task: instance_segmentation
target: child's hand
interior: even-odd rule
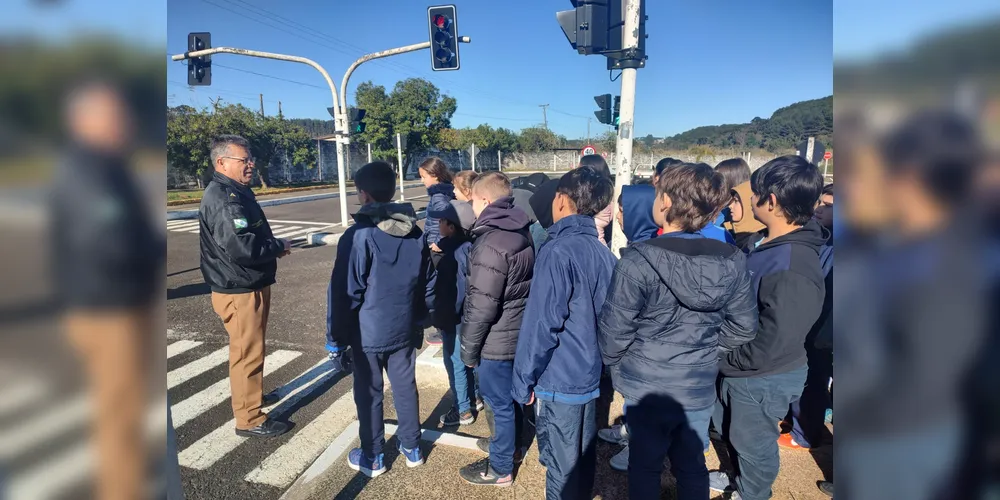
[[[532,391],[530,395],[530,398],[528,402],[527,403],[529,406],[535,403],[535,395],[533,391]]]
[[[430,249],[435,252],[438,253],[442,253],[442,251],[435,242],[430,245]]]

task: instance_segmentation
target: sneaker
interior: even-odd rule
[[[460,475],[468,484],[501,487],[510,487],[513,483],[513,479],[512,474],[500,475],[494,470],[488,461],[482,462],[477,462],[464,467],[460,471]]]
[[[460,413],[453,408],[445,415],[441,416],[440,421],[441,425],[446,426],[469,425],[475,422],[476,418],[470,410],[464,413]]]
[[[406,465],[410,468],[417,467],[425,463],[425,461],[419,446],[418,446],[411,450],[404,448],[400,442],[398,446],[399,451],[406,459]]]
[[[724,497],[728,500],[742,500],[742,496],[737,492],[733,491],[729,493],[728,497]]]
[[[382,474],[387,470],[384,463],[384,454],[380,454],[373,459],[366,456],[360,448],[354,448],[349,453],[348,460],[350,468],[372,478],[376,477]]]
[[[722,471],[709,471],[709,486],[711,491],[724,493],[729,492],[736,493],[735,488],[731,479],[727,473]]]
[[[490,438],[479,438],[476,442],[477,447],[483,452],[488,455],[490,452]],[[514,451],[513,461],[515,464],[519,464],[523,462],[523,459],[527,452],[527,448],[522,448]]]
[[[623,450],[614,456],[610,459],[609,464],[612,469],[616,471],[623,472],[627,472],[629,463],[629,447],[625,446]]]
[[[834,483],[829,481],[818,481],[817,485],[821,492],[832,498],[834,495]]]
[[[434,332],[429,333],[425,336],[425,340],[428,345],[439,346],[443,344],[442,337],[440,332],[436,330],[432,331]]]
[[[475,407],[477,412],[482,412],[485,408],[485,404],[483,400],[484,399],[478,398],[476,400]]]
[[[603,441],[614,444],[624,445],[628,445],[628,435],[626,427],[623,425],[615,425],[610,428],[604,429],[600,429],[598,432],[598,437]]]
[[[801,450],[807,450],[808,448],[802,446],[796,442],[790,433],[786,434],[781,434],[777,441],[780,447],[788,449]]]

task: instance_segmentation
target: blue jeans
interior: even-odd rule
[[[486,403],[490,408],[493,414],[494,427],[490,442],[490,454],[489,461],[495,472],[502,476],[511,473],[513,469],[513,459],[517,438],[517,412],[515,408],[516,404],[511,395],[513,371],[513,361],[499,361],[482,359],[478,368],[481,393]]]
[[[709,496],[709,479],[704,452],[709,443],[708,426],[712,415],[713,407],[694,410],[687,410],[670,397],[647,396],[640,402],[628,401],[629,461],[629,498],[660,498],[660,489],[664,458],[670,457],[671,470],[676,481],[677,500],[707,500]]]
[[[415,353],[411,346],[388,353],[365,353],[358,345],[352,349],[354,364],[354,397],[357,409],[359,422],[359,434],[362,450],[369,456],[375,457],[382,453],[385,441],[383,402],[384,394],[383,370],[386,372],[392,386],[393,399],[397,414],[398,426],[397,436],[404,447],[411,450],[418,446],[420,435],[419,406],[417,389],[415,379]]]
[[[547,468],[545,489],[547,500],[563,499],[570,500],[591,498],[596,470],[596,441],[597,433],[596,399],[584,404],[575,405],[541,400],[536,400],[536,428],[540,463]]]
[[[459,413],[471,412],[473,398],[478,398],[478,392],[473,370],[465,366],[461,359],[461,352],[459,346],[459,334],[456,327],[448,329],[441,329],[444,364],[448,375],[450,387],[455,399],[454,406]]]
[[[780,464],[777,440],[779,436],[778,422],[786,416],[790,404],[801,396],[807,373],[807,367],[803,366],[787,372],[756,377],[737,378],[723,377],[719,394],[725,416],[722,420],[722,434],[727,437],[730,447],[730,455],[736,457],[737,471],[735,477],[736,489],[744,500],[768,500],[771,496],[771,488],[779,472]]]
[[[833,373],[832,350],[807,347],[808,369],[805,385],[800,399],[790,404],[790,413],[792,425],[791,434],[796,443],[805,448],[809,448],[822,444],[822,440],[830,433],[825,426],[825,413],[827,409],[832,407],[831,396],[828,386],[829,380]]]

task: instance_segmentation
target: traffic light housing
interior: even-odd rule
[[[365,132],[366,126],[363,120],[366,114],[366,110],[357,108],[350,108],[348,113],[349,115],[349,125],[351,134],[359,134]]]
[[[595,115],[600,123],[607,124],[613,124],[612,107],[612,98],[611,94],[597,95],[594,98],[600,110],[595,111]]]
[[[581,54],[587,55],[600,53],[608,48],[609,8],[608,0],[572,0],[574,10],[561,11],[556,13],[557,19],[571,45]]]
[[[649,0],[641,1],[640,6],[638,43],[634,53],[630,54],[624,49],[623,38],[625,10],[624,0],[609,0],[608,40],[606,56],[607,56],[607,70],[630,68],[644,68],[646,59],[645,52],[645,42],[646,36],[645,23],[646,19],[645,6]]]
[[[455,5],[444,5],[442,6],[433,6],[428,8],[429,39],[431,44],[431,52],[432,70],[438,71],[460,70],[459,47],[459,39],[457,27],[457,11]]]
[[[188,85],[193,86],[204,86],[211,85],[211,55],[188,58]],[[188,52],[200,51],[211,48],[211,35],[207,32],[201,32],[197,33],[189,33],[188,38]]]
[[[620,114],[620,96],[615,96],[614,100],[613,111],[613,123],[615,131],[617,132],[619,128]]]

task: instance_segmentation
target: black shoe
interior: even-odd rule
[[[832,498],[834,495],[834,483],[827,481],[818,481],[817,485],[821,492]]]
[[[261,425],[246,430],[236,429],[236,435],[244,437],[277,437],[287,432],[291,426],[287,423],[270,419],[266,419]]]
[[[513,483],[513,478],[512,474],[508,474],[501,476],[494,471],[488,460],[474,463],[460,469],[460,475],[468,484],[501,487],[510,487]]]
[[[281,397],[280,395],[274,393],[270,393],[264,395],[262,399],[262,407],[266,407],[274,405],[280,401]]]
[[[428,345],[439,346],[443,344],[443,340],[441,334],[437,329],[426,335],[425,340]]]

